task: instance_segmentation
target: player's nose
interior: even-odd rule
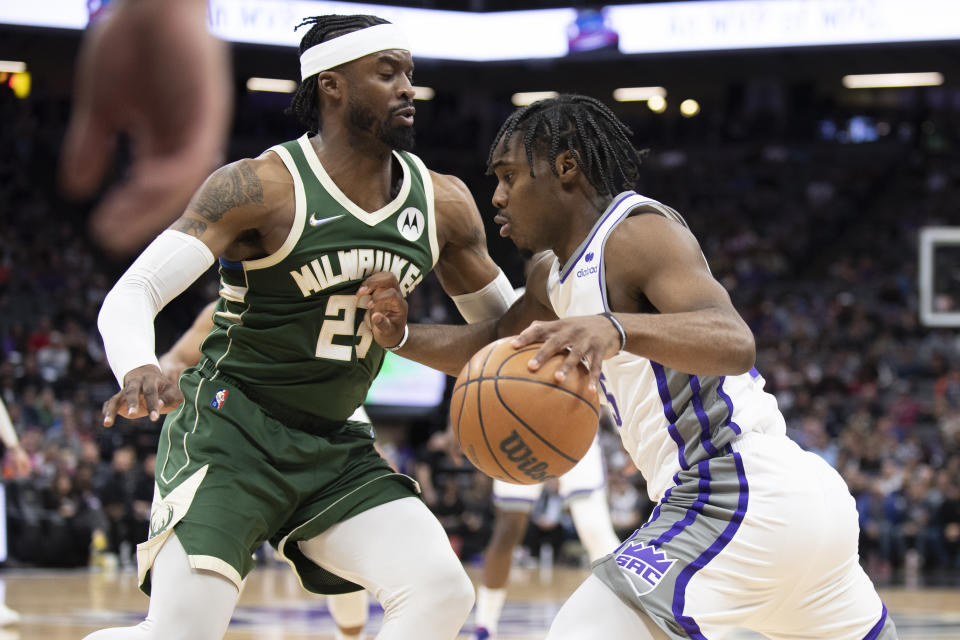
[[[507,197],[505,191],[499,183],[494,192],[492,199],[492,204],[496,209],[501,210],[505,209],[507,205]]]

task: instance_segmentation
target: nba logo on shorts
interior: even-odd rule
[[[657,586],[676,561],[667,558],[665,552],[659,551],[654,547],[646,545],[641,540],[635,543],[629,542],[616,554],[616,561],[619,566],[626,570],[634,573],[640,580],[634,584],[639,587],[637,595],[642,595],[651,591]]]
[[[228,391],[225,389],[218,389],[212,402],[210,406],[216,409],[221,409],[225,402],[228,394]]]

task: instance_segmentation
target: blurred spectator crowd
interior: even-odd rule
[[[758,367],[786,416],[792,437],[833,464],[846,480],[859,508],[862,563],[878,582],[919,579],[957,583],[960,575],[960,330],[924,328],[918,321],[917,236],[920,226],[960,224],[960,147],[933,122],[902,123],[877,141],[856,145],[764,129],[764,135],[655,135],[639,189],[685,214],[714,271],[757,336]],[[101,428],[100,405],[117,387],[106,364],[95,321],[101,300],[127,262],[103,255],[85,233],[86,205],[66,203],[56,194],[55,169],[67,104],[41,95],[22,101],[0,92],[0,343],[0,393],[34,466],[30,477],[17,479],[5,463],[9,565],[76,567],[94,563],[130,565],[135,545],[146,536],[153,489],[153,463],[159,425],[144,419]],[[492,526],[489,478],[448,459],[439,440],[446,412],[441,406],[433,416],[413,422],[387,416],[380,430],[383,453],[401,470],[420,479],[426,501],[442,521],[462,558],[473,560],[483,551]],[[464,178],[488,219],[493,183],[482,175],[486,148],[476,131],[493,132],[507,111],[500,105],[478,126],[482,105],[427,108],[420,124],[419,152],[432,168]],[[606,430],[603,443],[608,462],[609,498],[616,531],[625,536],[645,520],[650,508],[643,483],[612,432]],[[560,561],[582,561],[571,523],[548,490],[535,510],[528,547],[534,555],[547,546]],[[272,143],[298,135],[291,122],[257,117],[256,105],[240,102],[231,157],[256,153]],[[217,290],[213,272],[158,317],[158,349],[164,350]],[[434,280],[428,279],[411,300],[411,316],[424,321],[456,321],[457,315]],[[523,283],[520,259],[489,227],[491,252],[517,286]],[[652,125],[634,121],[640,141]]]

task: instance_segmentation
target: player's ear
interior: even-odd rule
[[[328,97],[332,99],[338,100],[343,97],[345,79],[341,74],[331,71],[325,71],[318,74],[317,79],[318,90],[321,96]]]
[[[576,179],[580,174],[580,168],[573,154],[570,150],[564,150],[558,154],[555,162],[555,166],[558,175],[562,183],[569,183]]]

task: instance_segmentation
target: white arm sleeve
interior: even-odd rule
[[[4,403],[0,400],[0,439],[7,448],[12,448],[18,445],[19,442],[18,437]]]
[[[498,273],[495,279],[479,290],[474,292],[451,297],[464,319],[471,324],[501,317],[519,296],[514,290],[502,269],[498,269]]]
[[[144,251],[118,281],[105,298],[98,317],[98,325],[103,341],[108,362],[121,387],[126,374],[133,369],[148,364],[159,365],[155,352],[154,320],[158,312],[171,300],[181,293],[207,270],[214,261],[214,256],[208,247],[199,239],[184,233],[168,229],[159,235]]]

